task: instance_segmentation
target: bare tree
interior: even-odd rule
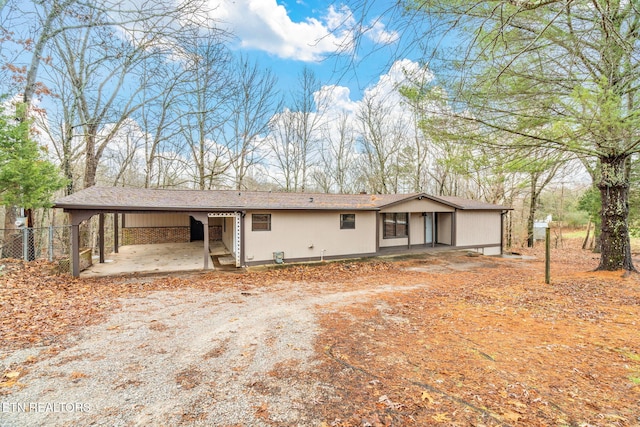
[[[275,115],[270,122],[270,133],[268,139],[268,143],[271,149],[272,156],[271,161],[274,169],[273,178],[284,191],[291,192],[299,191],[301,187],[301,170],[299,166],[301,162],[301,156],[300,147],[297,143],[297,119],[295,113],[287,109]]]
[[[357,115],[360,126],[363,150],[366,160],[368,183],[372,192],[381,194],[397,192],[399,181],[399,154],[403,140],[404,124],[396,117],[392,117],[393,106],[374,96],[364,98]]]
[[[38,77],[41,64],[50,57],[45,52],[52,42],[66,32],[85,28],[118,27],[125,31],[149,34],[150,29],[155,29],[157,34],[168,34],[191,21],[203,22],[202,18],[207,14],[206,2],[199,0],[183,0],[178,7],[160,2],[137,5],[133,2],[126,5],[121,3],[115,4],[108,1],[100,1],[88,2],[84,0],[53,0],[45,2],[33,0],[6,0],[1,3],[3,13],[8,10],[3,29],[17,30],[21,33],[15,40],[29,41],[26,45],[30,54],[29,64],[24,71],[22,100],[24,104],[23,110],[25,114],[29,111],[34,94],[38,91]],[[103,18],[99,20],[77,18],[94,15],[95,12]]]
[[[65,196],[73,193],[81,176],[83,147],[82,138],[78,124],[78,100],[75,94],[69,76],[66,72],[64,63],[53,59],[44,70],[45,77],[51,87],[55,89],[56,97],[54,98],[56,107],[36,114],[36,122],[39,128],[44,130],[48,146],[54,148],[49,151],[54,153],[58,162],[67,181]]]
[[[219,184],[223,174],[227,171],[231,162],[222,141],[223,129],[231,114],[228,107],[234,89],[231,83],[230,64],[230,55],[221,38],[221,33],[214,30],[200,35],[198,29],[194,29],[192,35],[181,43],[181,53],[184,57],[187,71],[181,98],[181,105],[183,109],[180,120],[181,132],[191,156],[195,184],[198,189],[210,189]]]
[[[113,186],[141,186],[144,178],[140,172],[144,167],[144,158],[142,157],[145,141],[143,133],[136,122],[130,119],[121,126],[119,131],[114,137],[111,144],[105,150],[103,156],[103,160],[98,170],[98,176],[102,176],[104,180],[108,182]]]
[[[316,111],[315,98],[315,94],[320,88],[320,83],[313,72],[309,68],[304,67],[299,77],[299,85],[297,90],[293,94],[293,105],[292,110],[295,114],[296,128],[295,132],[299,163],[298,165],[300,178],[300,191],[305,191],[308,178],[307,174],[309,169],[313,163],[316,150],[317,135],[320,117]]]
[[[235,67],[238,73],[235,77],[237,81],[236,86],[229,101],[231,113],[228,124],[224,129],[225,144],[228,149],[234,181],[234,188],[239,190],[248,188],[245,179],[251,167],[263,161],[265,154],[263,149],[264,139],[269,129],[269,122],[276,111],[280,110],[282,104],[276,87],[277,77],[268,69],[260,69],[257,63],[252,63],[247,57],[240,57]]]
[[[171,25],[166,22],[167,17],[159,17],[154,20],[141,18],[129,27],[106,25],[112,18],[109,12],[98,8],[83,6],[65,14],[65,24],[69,21],[77,22],[76,26],[70,25],[53,40],[56,56],[62,62],[64,70],[68,76],[77,107],[77,127],[82,129],[84,161],[83,187],[90,187],[96,183],[96,171],[104,151],[126,120],[149,100],[141,98],[140,94],[148,82],[143,77],[141,70],[142,64],[151,57],[158,55],[166,55],[171,47],[167,41],[169,36],[164,30],[170,29]]]
[[[170,162],[169,158],[162,158],[167,150],[171,151],[173,146],[178,145],[176,139],[181,138],[180,125],[180,101],[187,71],[180,61],[169,61],[159,57],[153,57],[143,63],[143,80],[148,83],[141,90],[142,107],[132,116],[142,128],[144,140],[144,188],[158,186],[162,180],[161,175],[166,168],[160,168],[160,162]]]
[[[314,176],[316,183],[326,192],[336,191],[341,194],[353,192],[358,169],[353,167],[356,161],[355,151],[356,137],[352,116],[344,111],[338,117],[325,117],[325,122],[322,131],[322,143],[320,147],[320,160],[319,167]]]

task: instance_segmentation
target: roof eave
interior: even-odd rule
[[[86,211],[90,210],[97,211],[129,211],[182,212],[215,212],[224,211],[224,212],[269,210],[288,211],[304,211],[308,210],[321,211],[380,211],[379,207],[363,207],[345,206],[323,207],[313,207],[253,206],[229,206],[207,207],[179,206],[164,207],[156,206],[126,206],[104,205],[86,205],[64,204],[54,204],[52,208],[62,209],[66,212],[79,210]]]

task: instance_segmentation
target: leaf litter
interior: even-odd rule
[[[566,241],[565,248],[552,251],[552,284],[544,285],[543,257],[539,248],[521,251],[535,259],[525,260],[467,256],[464,252],[429,253],[395,260],[353,261],[259,269],[237,274],[206,273],[150,277],[140,276],[80,279],[56,273],[49,262],[25,263],[5,260],[0,283],[0,363],[19,349],[40,349],[19,363],[4,363],[0,387],[4,401],[26,386],[30,370],[41,361],[77,344],[76,336],[91,325],[102,325],[130,300],[168,292],[193,290],[194,295],[220,294],[233,304],[272,293],[292,302],[305,300],[304,308],[313,311],[318,333],[308,332],[313,339],[312,352],[299,359],[289,357],[275,362],[264,377],[243,380],[242,393],[255,396],[244,418],[215,418],[229,425],[417,426],[426,425],[555,425],[632,426],[640,424],[640,281],[637,273],[623,278],[620,272],[593,272],[598,256],[579,249],[578,242]],[[217,377],[204,369],[206,363],[221,362],[235,344],[228,335],[204,348],[200,362],[175,367],[170,381],[183,392],[193,395],[189,406],[171,422],[180,425],[208,425],[218,401],[213,398]],[[274,322],[263,345],[282,352],[303,353],[300,342],[278,343],[285,326]],[[245,361],[228,368],[232,382],[263,352],[255,344],[246,344],[236,356]],[[137,365],[126,365],[139,376],[121,376],[116,391],[142,386],[145,362],[143,358]],[[157,336],[173,332],[170,322],[158,315],[149,321],[147,328]],[[85,368],[69,373],[65,381],[84,382],[96,376]],[[108,422],[126,416],[115,407],[99,414]],[[124,333],[130,327],[122,322],[105,326],[105,333]],[[283,397],[289,397],[296,410],[285,418]],[[229,318],[229,324],[238,323],[238,316]],[[291,395],[286,387],[298,389]]]

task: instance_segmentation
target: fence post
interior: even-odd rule
[[[25,262],[29,261],[28,244],[28,227],[24,227],[22,230],[23,238],[23,259]]]
[[[546,228],[545,235],[545,282],[546,284],[550,284],[550,228]]]
[[[49,227],[49,255],[48,257],[50,262],[54,261],[53,260],[53,254],[54,248],[53,244],[54,234],[54,228],[51,224]]]

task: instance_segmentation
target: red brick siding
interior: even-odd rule
[[[166,243],[181,243],[190,241],[190,227],[137,227],[135,228],[126,228],[122,229],[122,240],[121,245],[151,244]],[[209,241],[218,241],[222,240],[222,226],[209,226]]]

